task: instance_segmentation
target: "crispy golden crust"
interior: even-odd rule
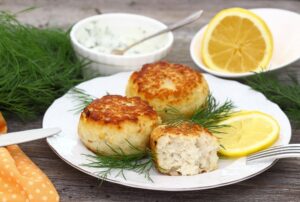
[[[198,135],[204,132],[210,134],[211,136],[211,134],[207,129],[202,127],[197,124],[187,123],[182,123],[182,124],[171,126],[173,125],[165,125],[165,126],[160,128],[162,133],[170,133],[174,135],[195,136],[199,136]]]
[[[0,134],[3,134],[7,132],[7,127],[6,122],[3,116],[2,115],[1,111],[0,114]]]
[[[146,100],[157,99],[161,99],[163,100],[171,96],[174,98],[170,102],[174,104],[181,100],[182,97],[186,96],[195,88],[199,85],[199,83],[205,82],[202,74],[194,70],[187,66],[180,64],[173,64],[161,61],[160,62],[149,64],[145,64],[140,71],[133,73],[130,79],[132,82],[132,84],[137,86],[137,90],[139,95],[143,95]]]
[[[137,96],[146,101],[154,108],[162,119],[164,121],[172,118],[172,116],[168,110],[170,107],[175,108],[181,113],[187,116],[191,116],[195,110],[204,104],[209,93],[209,88],[207,83],[202,74],[184,65],[178,64],[173,64],[165,62],[158,62],[156,63],[144,65],[140,71],[133,73],[129,79],[125,94],[129,97],[133,97]]]
[[[183,124],[175,125],[162,125],[154,129],[151,134],[150,139],[150,146],[153,152],[154,150],[154,153],[156,149],[156,145],[159,138],[165,135],[170,135],[170,134],[175,136],[179,135],[186,136],[198,136],[202,134],[207,134],[212,136],[212,135],[207,129],[202,127],[197,124],[185,123],[181,123]]]
[[[139,116],[146,116],[152,119],[157,119],[157,113],[144,101],[137,97],[128,98],[118,95],[108,95],[98,99],[94,100],[92,103],[85,108],[81,115],[81,119],[82,118],[99,123],[119,125],[121,123],[127,121],[134,122],[138,122]]]
[[[149,140],[152,130],[160,124],[161,120],[157,113],[144,101],[137,97],[129,98],[117,95],[108,95],[94,101],[88,106],[84,110],[81,115],[78,126],[78,135],[85,146],[94,152],[104,155],[111,155],[115,154],[111,148],[121,149],[126,154],[131,154],[136,152],[128,142],[143,151],[146,149],[149,144]],[[106,146],[110,144],[110,147]]]

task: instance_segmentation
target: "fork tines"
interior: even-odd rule
[[[285,145],[275,146],[270,148],[254,154],[247,157],[247,158],[248,163],[250,161],[259,160],[267,158],[275,158],[273,159],[281,158],[296,157],[300,157],[300,144],[288,144],[290,145]]]

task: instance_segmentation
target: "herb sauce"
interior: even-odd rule
[[[124,25],[120,24],[120,22],[103,23],[103,22],[92,21],[81,28],[77,31],[76,36],[79,43],[88,48],[96,51],[102,53],[110,54],[113,49],[122,49],[131,44],[137,41],[158,31],[158,29],[153,27],[149,25],[139,25],[136,23],[124,23]],[[134,47],[126,52],[125,55],[131,55],[144,54],[152,52],[161,48],[165,46],[167,41],[167,36],[166,34],[158,36]]]

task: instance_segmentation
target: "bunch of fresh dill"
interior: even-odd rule
[[[55,99],[63,94],[76,84],[82,81],[81,70],[85,65],[85,62],[77,60],[71,45],[68,32],[59,29],[51,28],[40,29],[29,25],[25,25],[21,23],[16,19],[16,15],[8,12],[1,11],[0,14],[0,111],[8,114],[12,114],[16,115],[24,120],[30,119],[43,112]]]
[[[246,83],[250,86],[255,90],[262,92],[267,98],[276,103],[280,106],[282,110],[284,110],[290,119],[294,122],[297,127],[300,123],[300,83],[298,79],[293,76],[289,76],[290,80],[284,83],[279,80],[279,77],[274,74],[258,73],[253,76],[247,79],[246,78]]]

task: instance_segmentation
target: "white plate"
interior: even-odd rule
[[[300,15],[296,13],[286,10],[278,9],[262,8],[257,9],[250,9],[255,13],[263,19],[267,24],[271,31],[273,36],[274,44],[273,55],[270,63],[270,67],[268,71],[276,70],[284,67],[296,61],[300,58],[300,26],[296,26],[300,24]],[[255,74],[253,72],[241,73],[233,73],[219,72],[212,70],[208,68],[204,65],[200,56],[201,54],[201,44],[204,32],[207,26],[207,25],[198,31],[192,40],[190,47],[190,53],[193,60],[198,67],[203,70],[217,76],[229,78],[236,78],[248,76]]]
[[[157,190],[180,191],[207,189],[226,185],[245,180],[258,174],[273,166],[274,162],[267,162],[251,165],[246,165],[245,158],[231,159],[220,160],[218,169],[212,172],[193,176],[169,176],[158,173],[155,169],[151,170],[151,176],[153,182],[148,181],[144,176],[131,171],[125,172],[126,180],[122,176],[116,177],[115,174],[108,176],[107,181],[138,188]],[[57,136],[46,139],[48,143],[55,153],[67,163],[77,169],[94,177],[98,177],[96,173],[98,169],[81,166],[83,164],[88,162],[82,154],[92,154],[80,141],[77,134],[77,127],[79,119],[79,115],[70,110],[73,109],[75,104],[74,99],[67,94],[55,101],[49,108],[45,114],[43,121],[43,127],[61,127],[62,133]],[[252,90],[247,86],[237,82],[225,80],[205,74],[212,93],[218,101],[223,102],[227,99],[231,99],[239,109],[258,110],[271,115],[279,121],[281,129],[280,137],[276,144],[288,144],[291,137],[291,128],[289,120],[279,107],[265,98],[262,94]],[[76,87],[86,90],[89,94],[100,97],[108,93],[124,95],[126,85],[131,72],[121,73],[107,77],[100,77],[80,84]]]

